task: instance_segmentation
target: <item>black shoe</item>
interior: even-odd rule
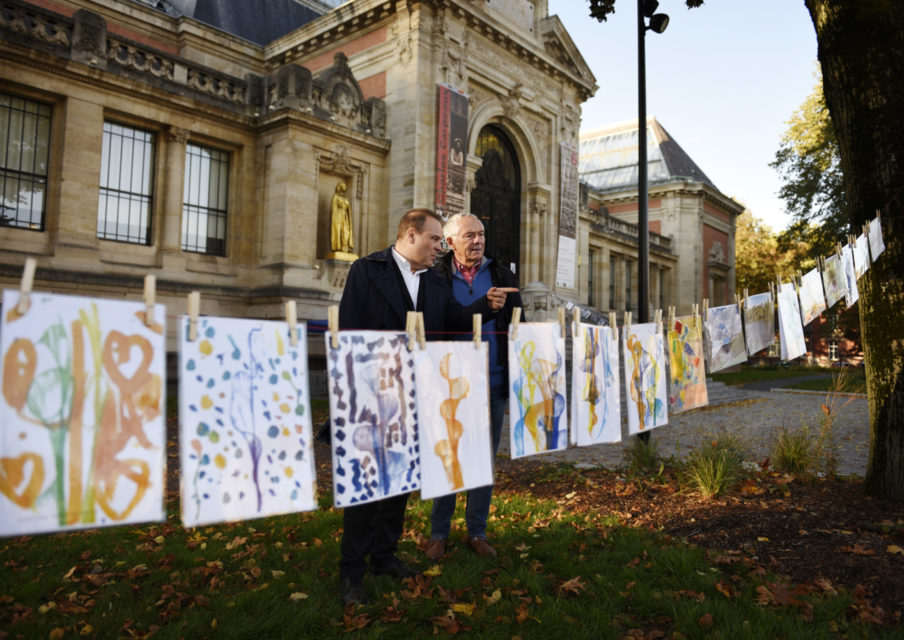
[[[378,564],[371,564],[371,572],[376,575],[389,575],[398,579],[413,577],[419,573],[404,564],[397,558],[394,557],[386,561]]]
[[[369,601],[368,597],[361,581],[349,578],[340,578],[340,592],[342,599],[345,604],[352,604],[367,605]]]

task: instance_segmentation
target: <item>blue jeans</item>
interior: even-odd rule
[[[486,527],[491,501],[493,485],[492,484],[467,491],[466,512],[466,522],[469,537],[485,538]],[[454,512],[457,493],[454,493],[434,499],[431,514],[431,538],[449,538],[452,517]],[[494,459],[500,443],[502,426],[507,404],[507,387],[496,389],[490,388],[490,415],[492,443],[492,452]]]

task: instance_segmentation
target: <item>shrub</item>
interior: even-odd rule
[[[791,430],[783,427],[778,433],[772,450],[771,457],[773,467],[778,471],[794,475],[805,475],[812,472],[815,460],[808,429],[805,427],[799,430]]]
[[[743,448],[738,438],[729,434],[721,434],[709,443],[691,452],[683,471],[684,482],[701,493],[704,498],[708,499],[721,494],[742,478],[745,472],[743,464],[744,458]]]
[[[625,452],[629,470],[633,473],[641,475],[652,474],[661,472],[664,462],[658,451],[656,443],[649,437],[644,438],[636,436],[631,438],[632,441],[630,446]]]

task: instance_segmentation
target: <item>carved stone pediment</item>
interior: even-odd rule
[[[385,137],[385,103],[377,98],[371,98],[365,101],[361,89],[348,64],[348,58],[343,52],[335,53],[333,65],[323,70],[313,79],[312,90],[312,101],[314,114],[351,129],[381,137]]]
[[[546,52],[569,73],[581,82],[582,101],[594,95],[598,88],[591,70],[557,16],[550,16],[541,21],[539,28],[539,34]]]

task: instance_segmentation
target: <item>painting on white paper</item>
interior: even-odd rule
[[[772,294],[768,292],[747,297],[743,311],[745,337],[748,355],[752,355],[772,345],[775,338],[774,315],[774,304]]]
[[[745,362],[747,357],[742,326],[741,314],[739,305],[734,304],[708,308],[704,325],[708,342],[708,349],[710,372],[715,372],[731,366]]]
[[[668,327],[669,369],[669,413],[673,414],[704,406],[708,403],[703,347],[702,319],[698,314],[674,318],[672,325]]]
[[[557,323],[523,323],[518,326],[516,337],[510,338],[509,349],[510,420],[511,458],[517,458],[566,448],[568,444],[568,414],[566,404],[565,340]]]
[[[428,499],[492,484],[493,475],[488,386],[488,344],[482,341],[477,349],[472,342],[426,342],[426,348],[414,351],[418,424],[420,445],[421,499]]]
[[[629,434],[633,435],[668,423],[667,405],[666,360],[663,336],[657,323],[646,323],[624,327],[624,364],[628,422]]]
[[[869,265],[868,240],[866,236],[861,234],[850,247],[852,249],[855,275],[858,280],[868,271]]]
[[[780,350],[782,360],[791,360],[806,354],[806,347],[801,320],[801,314],[796,289],[792,283],[784,283],[778,295],[778,308],[780,339]]]
[[[846,285],[846,292],[845,294],[847,307],[852,307],[859,299],[859,289],[857,285],[857,279],[854,267],[852,247],[849,245],[842,250],[842,267]]]
[[[803,324],[807,325],[814,320],[826,310],[826,301],[823,292],[823,287],[821,275],[818,268],[815,268],[802,276],[799,292],[800,305]]]
[[[296,327],[296,345],[292,346],[287,322],[210,317],[200,317],[195,340],[189,340],[189,316],[179,317],[179,386],[181,503],[183,524],[189,526],[242,520],[315,509],[315,476],[310,409],[306,331],[304,327]]]
[[[621,429],[618,328],[579,323],[574,329],[572,363],[572,442],[580,446],[621,441]]]
[[[883,238],[881,226],[881,218],[878,216],[871,221],[870,220],[868,233],[869,241],[869,246],[873,263],[885,251],[885,244]]]
[[[17,535],[163,520],[164,512],[165,456],[164,380],[165,370],[165,307],[156,304],[149,324],[145,322],[144,303],[38,293],[31,293],[29,306],[22,316],[17,311],[19,291],[9,290],[3,293],[0,347],[2,354],[2,402],[0,406],[0,535]]]
[[[822,272],[822,279],[826,299],[827,307],[830,308],[847,295],[847,285],[842,257],[841,259],[838,254],[834,254],[824,260],[824,268]]]
[[[334,503],[337,508],[373,501],[416,490],[420,487],[420,472],[414,378],[414,361],[406,333],[362,330],[338,332],[338,348],[332,349],[330,333],[325,335],[327,354],[328,387],[331,421]]]

